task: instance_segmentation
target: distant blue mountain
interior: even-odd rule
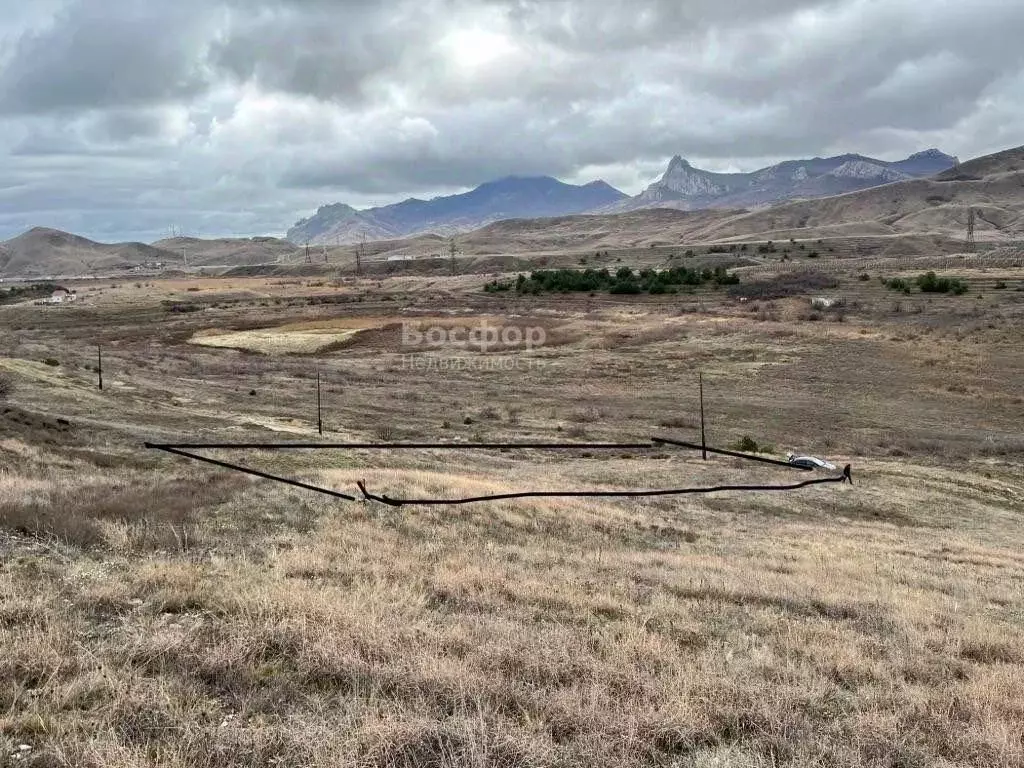
[[[300,221],[287,232],[287,239],[295,243],[350,243],[365,237],[369,239],[397,238],[422,233],[445,235],[471,230],[499,220],[515,218],[542,218],[583,213],[625,200],[628,196],[602,181],[595,181],[581,186],[566,184],[550,177],[524,177],[511,176],[480,185],[467,193],[424,200],[413,198],[391,205],[361,210],[340,203],[321,207],[313,216]]]
[[[789,200],[822,198],[900,181],[935,175],[957,165],[957,158],[931,148],[894,163],[856,154],[847,154],[831,157],[787,161],[749,173],[715,173],[696,168],[680,156],[673,157],[664,175],[639,195],[607,206],[602,213],[613,213],[655,207],[666,207],[690,210],[713,208],[753,209]]]

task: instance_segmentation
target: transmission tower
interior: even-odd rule
[[[361,275],[362,260],[364,253],[366,238],[365,233],[364,233],[359,244],[358,245],[356,251],[356,275]]]
[[[457,251],[456,242],[454,237],[451,237],[449,245],[451,275],[455,275],[457,271],[457,263],[456,259]]]
[[[976,213],[973,208],[969,208],[968,212],[967,231],[967,247],[968,251],[973,252],[976,246],[975,234],[976,218]]]

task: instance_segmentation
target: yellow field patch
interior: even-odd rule
[[[265,354],[310,354],[320,352],[333,345],[351,339],[361,332],[380,329],[398,323],[409,323],[412,327],[421,330],[434,326],[449,328],[461,327],[470,328],[482,325],[494,325],[509,322],[507,318],[488,315],[457,316],[434,315],[411,317],[389,316],[338,318],[296,322],[269,328],[236,331],[213,328],[199,331],[188,342],[210,347],[242,349]]]
[[[347,329],[331,328],[294,330],[283,328],[275,328],[228,332],[210,330],[197,333],[189,343],[212,347],[243,349],[264,354],[305,354],[319,352],[332,345],[346,340],[358,333],[362,329]]]

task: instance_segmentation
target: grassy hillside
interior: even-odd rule
[[[895,263],[880,273],[851,257],[830,274],[743,274],[743,299],[710,284],[678,297],[485,294],[485,276],[373,278],[336,283],[292,278],[82,282],[74,306],[0,308],[0,455],[0,764],[105,768],[359,765],[368,768],[734,766],[748,768],[943,766],[999,768],[1024,765],[1024,447],[1020,432],[1024,270],[980,257],[944,275],[967,281],[966,295],[895,292],[877,278],[915,277]],[[445,508],[343,502],[143,449],[143,440],[318,440],[314,401],[319,370],[328,440],[637,440],[655,434],[691,439],[698,435],[697,374],[703,371],[709,442],[724,447],[755,441],[768,456],[803,450],[854,466],[854,485],[655,499],[534,499]],[[674,487],[803,479],[791,471],[672,449],[648,451],[210,452],[211,456],[350,492],[361,479],[375,492],[443,497],[533,489]],[[419,332],[462,324],[544,329],[542,347],[494,351],[407,345],[401,325],[411,321]],[[104,343],[105,389],[96,388],[96,342]],[[844,299],[827,310],[811,304],[820,295]]]

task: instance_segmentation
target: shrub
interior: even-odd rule
[[[565,434],[570,437],[579,439],[587,437],[587,431],[583,424],[576,423],[571,425],[565,429]]]
[[[184,313],[200,311],[203,307],[201,305],[194,303],[180,303],[166,300],[161,303],[167,311],[175,313]]]
[[[938,277],[934,271],[930,271],[920,276],[915,281],[920,290],[925,293],[952,293],[955,295],[961,295],[967,292],[967,284],[956,278]]]
[[[894,278],[887,281],[883,279],[883,283],[890,289],[908,294],[911,292],[911,284],[906,280],[902,278]]]
[[[14,392],[14,386],[12,378],[3,373],[0,373],[0,402],[6,401]]]
[[[866,273],[861,273],[858,278],[861,282],[866,282],[870,280],[870,276]]]
[[[60,366],[60,362],[58,359],[50,357],[52,358],[47,358],[43,360],[43,363],[48,366],[55,367]]]
[[[587,423],[597,421],[604,417],[604,412],[600,409],[592,406],[585,409],[574,410],[566,419],[575,423]]]
[[[615,294],[638,294],[642,291],[640,287],[635,281],[630,279],[617,281],[610,289],[610,293]]]
[[[758,443],[754,439],[746,435],[733,445],[733,450],[749,453],[756,453],[759,449]]]
[[[816,251],[812,251],[807,254],[808,258],[817,258],[819,257],[819,253],[815,250]]]
[[[659,422],[659,426],[667,428],[687,429],[691,428],[695,428],[699,425],[693,418],[676,416],[664,419]]]

